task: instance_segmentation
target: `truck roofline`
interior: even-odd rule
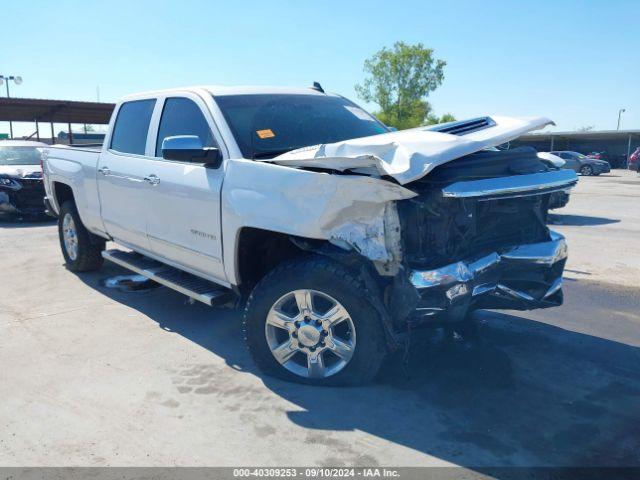
[[[319,95],[340,96],[332,93],[323,93],[310,87],[288,87],[266,86],[250,86],[252,85],[240,86],[210,85],[199,85],[197,86],[188,86],[140,92],[127,95],[121,98],[120,102],[152,97],[176,93],[188,92],[201,94],[205,92],[214,96],[264,94],[282,94],[313,95]]]

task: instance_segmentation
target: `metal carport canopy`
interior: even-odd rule
[[[35,121],[42,122],[65,123],[94,124],[108,124],[115,105],[111,103],[89,102],[62,100],[16,98],[0,98],[0,121],[25,122],[31,122]]]
[[[543,132],[538,132],[526,134],[520,137],[520,139],[532,140],[541,139],[550,139],[551,137],[560,138],[571,138],[591,140],[616,138],[619,139],[625,139],[630,135],[640,135],[640,130],[592,130],[588,131],[563,131],[555,132],[551,131]]]

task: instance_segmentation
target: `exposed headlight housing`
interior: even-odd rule
[[[16,180],[12,178],[6,177],[0,177],[0,187],[8,188],[14,190],[18,190],[22,188],[22,185]]]

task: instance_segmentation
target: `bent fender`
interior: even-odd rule
[[[233,256],[239,231],[244,227],[252,227],[315,239],[324,239],[344,248],[353,249],[374,262],[380,272],[390,276],[397,273],[401,259],[399,219],[394,201],[416,197],[414,192],[392,182],[361,175],[335,175],[290,168],[273,164],[248,160],[228,160],[226,167],[222,196],[222,208],[229,231],[223,238],[226,265],[232,267],[236,264]],[[230,267],[227,274],[233,279],[236,275]]]

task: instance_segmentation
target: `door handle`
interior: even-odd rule
[[[97,170],[103,175],[106,176],[110,175],[111,172],[109,168],[105,166]]]
[[[151,175],[144,177],[144,181],[145,181],[153,186],[157,186],[160,182],[160,178],[154,174],[151,174]]]

